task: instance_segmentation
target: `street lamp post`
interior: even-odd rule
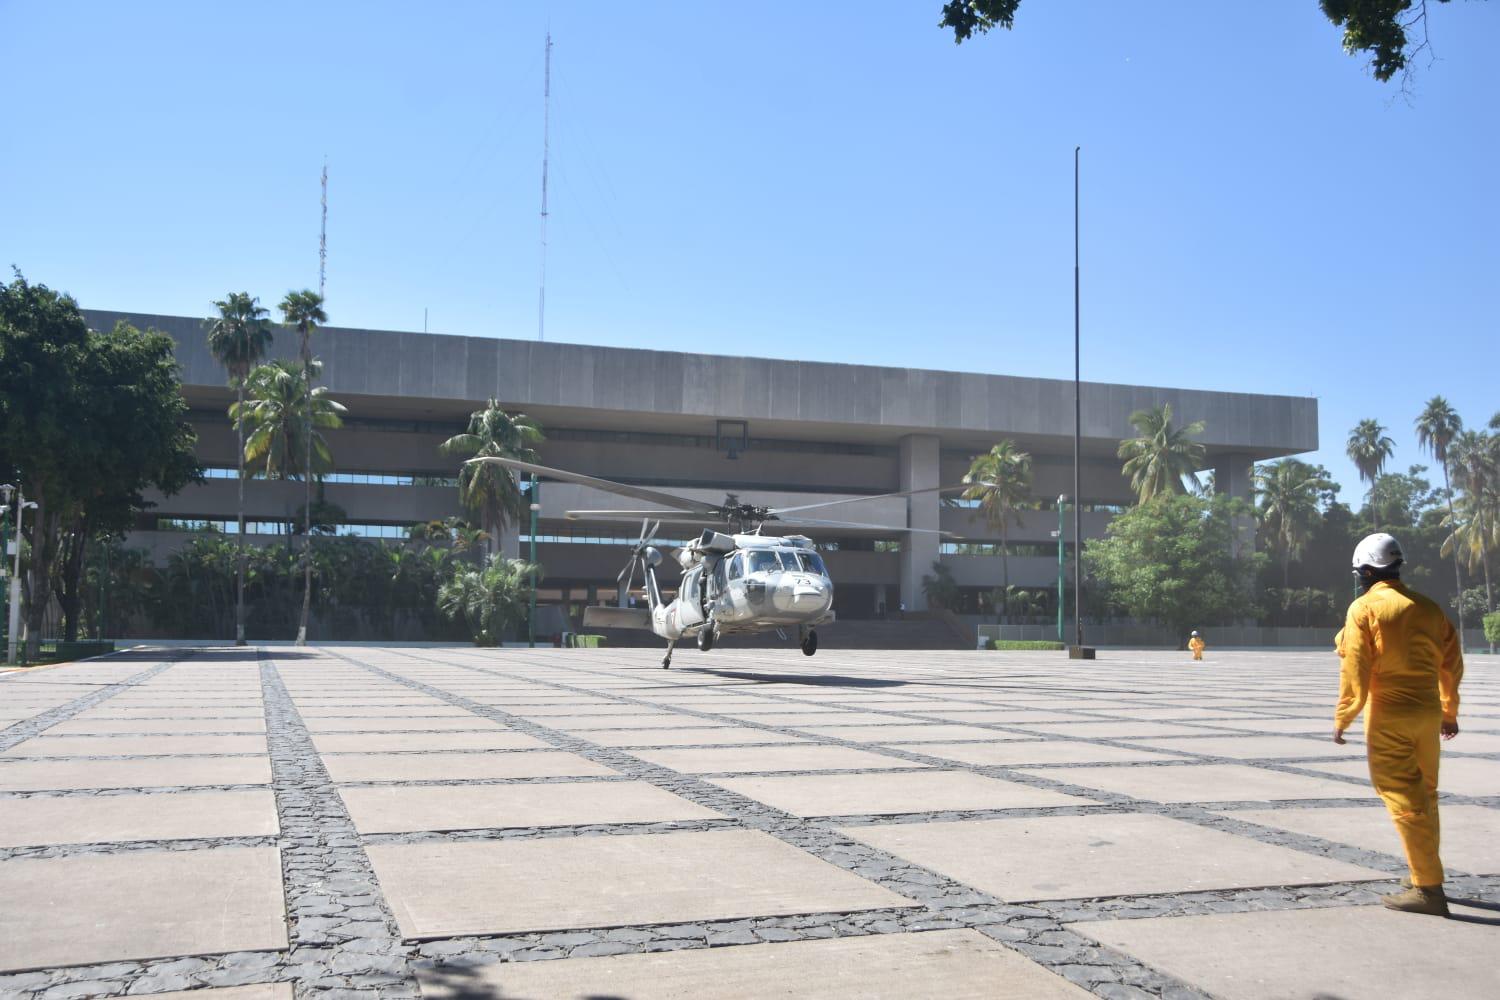
[[[10,583],[10,603],[8,619],[7,654],[7,662],[14,666],[18,664],[18,642],[20,626],[21,597],[20,580],[20,561],[22,532],[24,513],[27,509],[35,509],[38,504],[34,501],[25,501],[21,489],[16,487],[16,530],[15,553],[12,576]]]
[[[9,525],[10,499],[16,488],[13,484],[0,484],[0,565],[3,565],[4,558],[9,555],[7,530]],[[9,588],[7,579],[6,596],[7,612],[10,601]]]
[[[1057,619],[1057,633],[1059,643],[1064,642],[1065,571],[1065,514],[1067,494],[1060,494],[1057,499],[1059,518],[1059,529],[1054,533],[1058,540]]]
[[[536,562],[536,538],[540,508],[539,499],[539,482],[534,472],[530,481],[529,511],[530,515],[530,537],[529,548],[530,576],[530,593],[528,623],[528,648],[535,648],[535,624],[537,593]]]

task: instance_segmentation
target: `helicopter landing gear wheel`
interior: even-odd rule
[[[672,654],[675,648],[675,639],[669,645],[667,652],[661,664],[662,669],[670,669]]]
[[[812,629],[808,629],[803,635],[801,639],[801,649],[804,655],[811,657],[816,653],[818,646],[818,637],[816,631]]]
[[[716,638],[716,630],[711,624],[704,626],[697,636],[697,644],[701,652],[708,652],[713,648]]]

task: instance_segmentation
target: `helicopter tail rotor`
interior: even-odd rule
[[[645,569],[649,565],[646,553],[654,540],[661,525],[660,521],[652,522],[648,519],[643,519],[638,540],[631,552],[628,562],[617,577],[617,583],[623,583],[625,591],[629,592],[633,587],[635,574],[638,564],[642,570],[643,579],[645,579]]]

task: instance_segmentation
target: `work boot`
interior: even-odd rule
[[[1387,895],[1381,897],[1383,905],[1388,908],[1400,911],[1448,917],[1449,909],[1444,891],[1441,886],[1424,887],[1414,886],[1401,892]]]

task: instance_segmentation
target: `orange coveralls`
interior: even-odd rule
[[[1438,604],[1395,581],[1379,581],[1350,605],[1345,626],[1336,640],[1341,662],[1340,695],[1335,715],[1336,730],[1346,730],[1364,708],[1368,762],[1372,784],[1386,805],[1402,839],[1414,886],[1441,886],[1444,876],[1439,850],[1438,784],[1441,722],[1456,722],[1459,705],[1458,689],[1463,673],[1462,651],[1455,631]]]
[[[1188,642],[1188,649],[1192,652],[1194,661],[1201,661],[1203,658],[1203,652],[1206,645],[1204,641],[1201,637],[1192,637]]]

